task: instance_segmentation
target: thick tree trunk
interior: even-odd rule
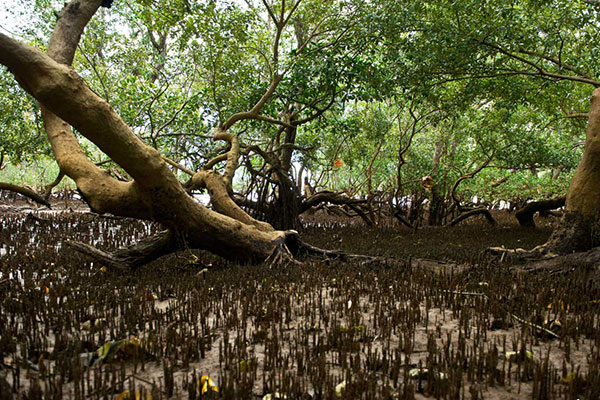
[[[8,67],[22,87],[41,103],[48,137],[61,170],[75,181],[79,189],[93,211],[156,221],[177,234],[191,248],[201,248],[230,259],[248,261],[263,261],[284,246],[288,232],[260,229],[255,225],[211,210],[197,203],[186,192],[157,151],[140,140],[105,101],[88,88],[80,76],[69,66],[83,29],[100,4],[100,0],[72,0],[61,12],[49,46],[49,57],[34,48],[0,34],[0,62]],[[93,142],[135,180],[128,182],[119,182],[93,164],[85,155],[71,129],[71,125]],[[224,178],[226,186],[230,186],[237,163],[237,154],[231,151]],[[279,82],[276,78],[269,89],[255,108],[259,110]],[[215,140],[229,134],[221,129],[215,135]],[[253,116],[258,112],[254,109],[248,115]],[[232,117],[230,125],[236,121]]]
[[[551,253],[561,255],[589,250],[597,244],[593,240],[590,221],[584,218],[583,214],[571,211],[566,213],[554,229],[550,237],[546,243],[541,249],[543,253]]]
[[[600,213],[600,87],[594,91],[591,100],[589,118],[584,153],[581,161],[573,177],[567,194],[566,203],[566,210],[570,212],[575,212],[581,214],[583,218],[589,221],[593,221],[597,220]]]
[[[443,213],[442,214],[443,206],[443,198],[440,194],[438,188],[434,185],[431,189],[430,201],[428,205],[429,206],[428,225],[433,226],[437,226],[442,225]]]
[[[297,191],[295,183],[286,175],[284,171],[277,170],[276,173],[278,185],[278,192],[271,208],[273,215],[268,219],[279,229],[291,229],[298,230],[300,226],[299,215],[299,204],[301,201],[299,192]]]
[[[597,227],[600,215],[600,88],[596,88],[591,98],[589,118],[584,153],[581,161],[576,170],[567,193],[565,207],[567,212],[552,234],[547,244],[547,251],[560,254],[589,250],[600,243],[597,231]]]

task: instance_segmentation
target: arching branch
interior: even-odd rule
[[[536,212],[542,212],[551,210],[559,208],[564,206],[566,198],[567,197],[564,196],[553,199],[530,202],[516,212],[515,216],[521,226],[530,227],[535,227],[535,223],[533,218]]]
[[[451,190],[451,196],[458,209],[462,211],[465,209],[461,204],[461,202],[456,192],[459,185],[463,181],[467,179],[471,179],[480,172],[488,166],[491,161],[493,157],[493,152],[492,155],[477,168],[473,171],[469,173],[460,176],[455,182]]]
[[[65,176],[65,174],[61,169],[58,174],[54,181],[51,182],[44,187],[44,198],[47,202],[48,201],[52,193],[53,188],[57,186],[63,179]]]
[[[492,152],[486,161],[483,162],[480,166],[470,173],[464,174],[457,179],[454,184],[451,191],[451,196],[457,208],[462,213],[452,220],[450,221],[449,225],[453,226],[466,219],[478,215],[484,215],[490,225],[495,225],[496,222],[488,209],[483,207],[472,209],[467,208],[462,205],[456,191],[460,183],[466,179],[472,179],[477,174],[487,167],[493,158],[494,152]]]
[[[42,196],[34,191],[30,189],[25,187],[4,182],[0,182],[0,190],[5,190],[14,192],[22,195],[34,201],[39,204],[43,205],[51,209],[50,203]]]
[[[597,80],[590,77],[589,74],[580,72],[572,68],[569,68],[570,71],[575,73],[575,75],[568,75],[560,74],[548,71],[536,63],[526,58],[508,50],[496,44],[488,42],[484,40],[485,41],[480,41],[481,44],[493,49],[506,56],[534,69],[536,72],[533,73],[529,71],[520,71],[516,74],[531,75],[537,75],[558,80],[568,80],[592,85],[595,87],[600,87],[600,81]],[[525,50],[519,50],[518,52],[525,55],[535,55],[539,57],[539,55],[533,52],[529,52]],[[552,59],[544,56],[543,58],[549,61]]]

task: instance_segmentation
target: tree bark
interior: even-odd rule
[[[592,93],[584,153],[572,179],[566,197],[565,207],[566,213],[553,232],[546,245],[546,251],[562,255],[574,252],[586,251],[600,243],[597,230],[600,214],[600,87]]]
[[[584,151],[582,159],[579,164],[573,177],[566,198],[566,210],[570,212],[576,212],[581,214],[587,221],[594,221],[598,218],[600,211],[600,87],[593,92],[591,99],[590,111]]]
[[[367,200],[353,199],[348,197],[342,194],[333,192],[323,191],[315,194],[309,197],[300,205],[299,212],[301,214],[313,207],[315,207],[322,203],[329,203],[337,205],[351,205],[365,204]]]

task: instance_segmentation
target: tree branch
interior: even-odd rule
[[[22,195],[34,201],[39,204],[43,205],[49,208],[51,208],[50,204],[45,198],[34,191],[30,189],[25,187],[4,182],[0,182],[0,190],[5,190],[14,192]]]
[[[498,45],[484,41],[480,41],[480,43],[497,51],[526,65],[529,65],[537,71],[536,75],[544,76],[559,80],[567,80],[590,84],[596,87],[600,87],[600,81],[584,76],[577,76],[565,75],[549,72],[545,70],[540,66],[533,62],[515,54],[505,49]],[[532,73],[524,72],[521,74],[532,75]]]

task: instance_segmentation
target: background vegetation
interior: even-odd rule
[[[285,75],[275,95],[262,112],[275,120],[287,114],[302,122],[289,146],[293,149],[287,174],[302,189],[304,176],[316,188],[345,192],[351,196],[399,202],[408,196],[416,199],[430,197],[420,180],[431,175],[440,199],[450,199],[452,186],[462,176],[486,167],[457,188],[463,201],[477,199],[491,205],[501,199],[519,205],[526,201],[563,195],[581,154],[591,86],[585,84],[599,69],[597,53],[597,3],[580,1],[483,2],[479,1],[431,2],[336,0],[325,4],[308,0],[301,2],[283,36],[278,67]],[[133,130],[162,154],[194,170],[223,149],[208,136],[221,120],[254,104],[268,85],[273,28],[260,1],[137,0],[116,2],[111,9],[101,9],[86,29],[73,65],[96,92],[105,97]],[[53,180],[58,171],[51,163],[51,151],[43,133],[38,104],[21,90],[4,67],[0,72],[0,154],[2,158],[0,180],[39,187]],[[10,33],[43,49],[63,2],[46,0],[20,1],[6,12],[18,22]],[[257,145],[264,151],[282,151],[279,126],[263,121],[251,121],[235,127],[243,146]],[[248,166],[260,171],[269,161],[248,151],[246,165],[236,176],[236,190],[244,193],[253,182]],[[85,144],[93,159],[115,174],[126,175],[91,144]],[[321,34],[310,36],[316,26]]]

